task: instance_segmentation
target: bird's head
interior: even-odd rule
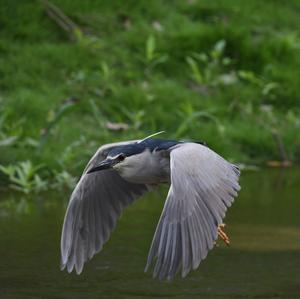
[[[124,165],[124,167],[127,163],[128,158],[137,155],[142,152],[143,152],[144,148],[140,143],[135,143],[133,144],[132,144],[121,146],[116,147],[111,150],[107,155],[106,159],[102,161],[97,165],[91,168],[87,173],[92,173],[98,171],[114,168],[118,169]]]

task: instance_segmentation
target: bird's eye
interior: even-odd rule
[[[122,155],[119,155],[117,159],[119,160],[117,161],[123,161],[125,159],[125,155],[121,154]]]

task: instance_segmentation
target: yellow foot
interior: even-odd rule
[[[228,246],[230,245],[230,241],[228,236],[227,235],[224,231],[225,224],[223,223],[219,225],[218,228],[218,234],[219,236],[226,244]]]

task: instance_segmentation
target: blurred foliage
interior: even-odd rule
[[[0,165],[0,171],[7,175],[8,178],[11,185],[10,185],[13,189],[21,191],[25,193],[29,193],[33,191],[37,191],[37,192],[45,190],[47,185],[46,181],[41,179],[37,172],[42,166],[33,166],[30,161],[20,162],[16,164],[5,166]]]
[[[299,18],[300,2],[296,0],[280,1],[205,0],[165,1],[71,1],[67,0],[53,1],[76,25],[72,38],[47,15],[41,2],[32,0],[3,0],[0,4],[0,58],[0,186],[9,185],[26,193],[51,188],[71,188],[89,158],[100,144],[117,140],[136,139],[164,129],[167,133],[164,137],[206,141],[209,146],[232,161],[248,164],[261,164],[269,160],[280,160],[280,153],[271,133],[275,130],[280,135],[289,159],[293,161],[300,160],[300,109],[299,88],[300,66],[300,33]],[[123,124],[119,130],[106,124]]]

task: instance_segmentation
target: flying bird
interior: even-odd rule
[[[153,276],[162,279],[172,279],[179,270],[184,278],[192,269],[196,269],[215,244],[218,235],[228,244],[229,240],[223,229],[223,221],[227,208],[230,207],[240,188],[238,181],[240,173],[239,168],[235,165],[230,163],[205,145],[200,143],[153,138],[154,134],[142,140],[137,140],[114,143],[101,146],[90,160],[71,196],[66,213],[63,226],[61,240],[61,267],[69,272],[76,270],[78,275],[82,272],[84,263],[100,251],[109,238],[123,209],[136,199],[160,184],[170,183],[169,191],[153,239],[150,249],[145,270],[155,261]]]

